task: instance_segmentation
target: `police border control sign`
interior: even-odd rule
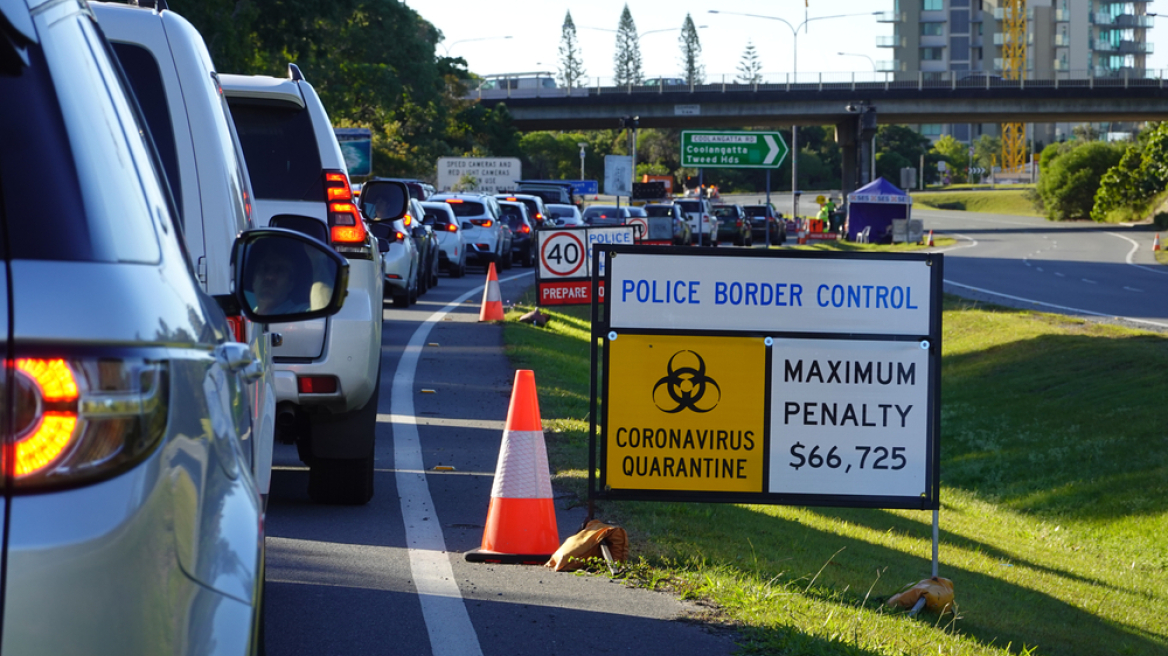
[[[590,498],[726,502],[920,509],[939,509],[939,412],[943,255],[930,253],[826,253],[689,248],[685,254],[664,247],[597,245],[592,257],[606,259],[605,271],[593,274],[593,283],[609,290],[604,304],[593,304],[593,375]]]

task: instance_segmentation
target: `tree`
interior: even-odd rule
[[[950,177],[952,182],[965,182],[970,160],[967,146],[950,135],[944,135],[933,145],[932,152],[947,163]]]
[[[1100,180],[1109,169],[1119,164],[1123,154],[1123,148],[1106,142],[1077,142],[1069,151],[1056,157],[1049,165],[1045,166],[1037,186],[1037,190],[1048,218],[1052,220],[1081,220],[1090,218],[1096,194],[1100,186]]]
[[[762,65],[752,41],[749,40],[746,46],[737,68],[738,73],[736,78],[738,82],[745,84],[756,84],[762,80],[761,71]]]
[[[697,30],[691,16],[687,13],[679,39],[681,50],[681,60],[683,68],[683,76],[688,84],[692,86],[704,83],[704,66],[700,63],[701,51],[702,50]]]
[[[616,52],[614,58],[614,73],[616,86],[631,85],[639,85],[643,83],[642,60],[639,45],[639,39],[634,21],[627,3],[623,9],[618,26],[616,41]]]
[[[558,78],[561,85],[570,89],[581,86],[586,78],[586,73],[580,55],[576,28],[569,10],[565,16],[562,28],[561,42],[559,48],[560,63]]]
[[[1168,154],[1168,123],[1159,123],[1142,132],[1139,137],[1128,145],[1119,163],[1104,174],[1095,197],[1095,205],[1091,213],[1092,218],[1097,221],[1112,220],[1138,220],[1146,216],[1150,204],[1165,188],[1168,183],[1168,162],[1164,162]]]

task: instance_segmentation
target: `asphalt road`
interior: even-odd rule
[[[554,655],[632,654],[711,655],[732,653],[734,645],[729,633],[708,631],[692,620],[702,609],[663,593],[628,588],[605,577],[557,573],[540,566],[466,563],[463,553],[480,546],[514,373],[502,352],[502,327],[477,322],[484,274],[475,268],[464,279],[444,277],[413,309],[385,309],[374,500],[360,508],[311,505],[306,494],[307,474],[291,446],[278,445],[267,517],[266,641],[269,654]],[[555,499],[560,540],[577,531],[586,514],[568,498]],[[534,281],[529,269],[516,268],[501,275],[504,302],[515,299]],[[439,465],[455,467],[453,471],[433,471]]]

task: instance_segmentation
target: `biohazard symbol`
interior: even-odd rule
[[[667,366],[667,375],[660,379],[654,386],[652,393],[655,404],[664,412],[672,414],[688,409],[698,413],[705,413],[714,409],[720,401],[721,391],[717,383],[705,373],[706,367],[704,360],[695,352],[686,350],[677,352],[671,357]],[[692,366],[683,366],[674,370],[674,361],[688,353],[696,362],[696,368]],[[677,406],[670,409],[662,405],[658,392],[662,388]],[[715,391],[717,396],[708,407],[699,407],[698,403],[706,397],[711,388]]]

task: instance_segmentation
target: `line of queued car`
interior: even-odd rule
[[[712,246],[729,243],[734,245],[749,247],[756,243],[782,245],[787,241],[787,226],[781,215],[769,204],[744,205],[712,202],[708,199],[690,198],[679,198],[652,202],[641,205],[624,205],[594,204],[584,208],[581,221],[586,225],[605,226],[623,225],[639,217],[669,217],[671,221],[672,244]]]
[[[373,227],[421,211],[401,181],[378,183],[379,211],[373,218],[358,208],[332,127],[318,95],[294,64],[283,78],[218,73],[197,29],[161,1],[144,6],[70,0],[3,0],[0,4],[0,218],[6,283],[0,286],[6,356],[2,381],[4,497],[0,650],[7,654],[263,654],[264,512],[276,439],[295,444],[308,470],[308,495],[318,504],[365,504],[373,495],[373,448],[380,375],[383,296],[382,260],[392,244],[373,235]]]

